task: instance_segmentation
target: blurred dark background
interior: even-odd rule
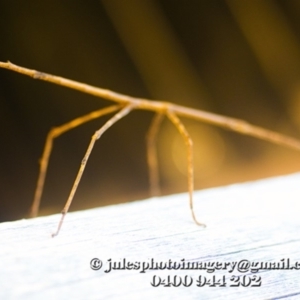
[[[300,138],[300,0],[230,0],[226,1],[206,0],[176,0],[36,1],[0,1],[0,60],[73,79],[133,96],[164,100],[237,118],[283,133]],[[0,69],[0,222],[25,217],[32,201],[39,168],[38,161],[41,156],[46,136],[50,128],[67,122],[74,118],[110,104],[108,101],[30,78],[7,70]],[[145,137],[153,113],[136,110],[106,132],[96,145],[71,208],[75,210],[141,199],[149,197]],[[300,171],[300,153],[274,145],[186,119],[182,119],[195,143],[195,188],[200,189]],[[56,140],[51,159],[41,206],[41,214],[61,212],[91,136],[108,118],[104,117],[67,133]],[[159,134],[158,147],[163,195],[187,191],[185,150],[183,141],[172,125],[165,121]]]

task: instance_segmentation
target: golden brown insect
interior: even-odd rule
[[[56,231],[52,236],[56,236],[59,232],[65,216],[69,209],[85,168],[87,162],[95,143],[107,129],[134,109],[148,110],[156,113],[147,136],[147,153],[149,170],[150,186],[152,195],[157,195],[159,192],[159,181],[155,143],[157,133],[163,117],[166,116],[174,125],[182,136],[185,142],[187,150],[187,158],[189,203],[193,219],[197,225],[204,226],[204,224],[197,221],[193,208],[193,186],[194,182],[193,157],[193,144],[188,132],[180,120],[179,116],[195,119],[201,121],[225,128],[243,134],[248,135],[291,148],[300,150],[300,141],[260,127],[252,125],[242,120],[232,118],[223,116],[162,101],[154,101],[146,99],[132,97],[71,80],[18,66],[11,63],[0,62],[0,67],[4,68],[30,76],[36,79],[47,81],[99,97],[116,102],[117,104],[92,112],[53,129],[49,132],[40,164],[40,171],[34,198],[30,213],[32,217],[36,216],[38,212],[50,155],[54,139],[67,131],[94,119],[110,113],[117,112],[100,129],[95,132],[93,136],[82,161],[76,178],[67,201],[62,211],[62,215]]]

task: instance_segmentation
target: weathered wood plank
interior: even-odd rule
[[[252,262],[279,262],[283,259],[291,265],[298,261],[300,267],[300,200],[300,174],[293,175],[195,192],[196,213],[199,219],[207,224],[207,229],[202,229],[194,224],[189,213],[187,195],[183,194],[83,211],[68,214],[59,236],[51,239],[50,234],[55,230],[60,216],[56,215],[0,224],[0,237],[1,241],[0,256],[1,265],[0,274],[0,299],[108,299],[133,299],[158,297],[162,299],[247,299],[300,299],[300,270],[261,270],[256,273],[249,271],[242,273],[236,269],[230,273],[230,264],[226,269],[216,270],[213,274],[206,270],[148,270],[143,273],[139,270],[115,270],[108,273],[103,272],[109,267],[108,259],[118,262],[151,263],[151,259],[156,262],[184,262],[216,262],[232,264],[246,259]],[[177,275],[182,277],[186,275],[193,280],[191,287],[151,287],[155,275],[163,279]],[[261,278],[261,287],[229,287],[235,282],[230,279],[234,275],[247,280],[255,275]],[[197,287],[198,275],[213,280],[213,275],[222,282],[224,274],[227,287]],[[90,269],[90,260],[97,257],[103,261],[103,268],[97,272]]]

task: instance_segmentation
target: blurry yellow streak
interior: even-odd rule
[[[119,1],[110,0],[102,2],[116,29],[127,50],[141,75],[153,98],[175,102],[179,102],[184,105],[199,107],[199,103],[202,109],[209,109],[208,101],[208,97],[197,73],[177,39],[163,12],[159,6],[159,2],[134,0],[128,1]]]
[[[265,0],[248,0],[244,1],[236,0],[226,0],[229,6],[247,40],[254,52],[261,66],[269,80],[276,86],[285,89],[292,83],[299,80],[300,70],[300,50],[299,43],[290,28],[288,22],[285,17],[277,6],[275,1]]]

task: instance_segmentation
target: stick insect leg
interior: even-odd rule
[[[179,118],[173,113],[167,110],[166,114],[167,116],[170,120],[175,126],[184,139],[187,149],[188,171],[188,181],[189,201],[190,207],[193,219],[194,220],[196,224],[201,226],[206,227],[206,225],[202,223],[201,223],[197,220],[194,212],[193,203],[193,197],[194,181],[194,177],[193,156],[193,143],[191,138],[183,124],[181,122]]]
[[[151,124],[148,132],[146,137],[147,147],[147,159],[149,171],[149,173],[150,193],[152,197],[157,196],[161,194],[159,183],[159,178],[158,163],[156,145],[156,140],[159,127],[163,119],[164,115],[165,114],[159,113],[157,113],[154,117]]]
[[[55,128],[51,129],[47,136],[42,157],[40,161],[40,170],[36,188],[33,202],[30,211],[30,217],[36,217],[38,213],[39,208],[45,180],[50,155],[52,150],[53,144],[54,139],[66,132],[86,122],[90,121],[94,119],[113,112],[121,108],[121,105],[114,105],[109,107],[92,112],[88,114],[75,119],[67,123]]]
[[[52,238],[58,234],[63,223],[64,218],[68,211],[71,204],[76,191],[79,184],[88,160],[93,148],[96,141],[97,140],[101,137],[103,133],[115,123],[119,120],[125,116],[133,109],[134,109],[135,105],[128,105],[125,107],[106,122],[100,129],[95,132],[91,139],[91,141],[89,145],[82,161],[77,175],[67,201],[62,211],[62,215],[56,232],[52,234]]]

